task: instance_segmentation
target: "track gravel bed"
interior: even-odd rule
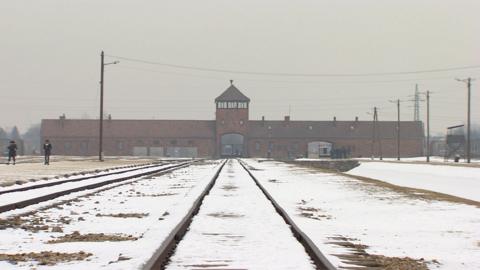
[[[2,243],[0,250],[0,258],[9,258],[0,262],[0,269],[139,269],[152,256],[159,244],[180,221],[196,199],[210,181],[220,163],[219,161],[197,163],[163,175],[153,175],[130,181],[113,188],[106,187],[96,191],[84,192],[82,197],[76,198],[73,194],[63,197],[64,201],[52,206],[36,210],[28,207],[29,212],[22,214],[15,219],[20,210],[0,214],[0,220],[13,220],[0,226],[0,236]],[[41,254],[42,251],[55,254],[92,254],[79,260],[68,259],[49,262],[49,267],[40,262],[27,256],[14,256],[24,254]],[[14,263],[11,258],[20,258]]]
[[[248,174],[236,160],[229,160],[220,174],[215,185],[203,201],[200,211],[194,218],[187,233],[179,244],[166,269],[312,269],[316,268],[306,251],[294,236],[284,221]]]

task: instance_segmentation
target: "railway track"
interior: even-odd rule
[[[169,172],[173,170],[185,167],[191,165],[194,161],[183,162],[171,164],[155,164],[124,170],[108,173],[58,181],[14,189],[6,190],[0,193],[0,213],[22,208],[58,198],[58,197],[81,191],[98,188],[104,186],[150,175]]]
[[[190,210],[162,243],[148,262],[144,265],[143,269],[254,269],[279,269],[283,268],[294,269],[322,269],[330,270],[335,268],[308,237],[299,228],[262,185],[256,179],[245,165],[236,160],[228,160],[223,163],[205,189],[195,202]]]
[[[102,170],[97,174],[93,174],[93,172],[82,172],[76,173],[77,175],[82,174],[90,174],[86,176],[70,177],[70,175],[67,177],[64,176],[65,179],[55,180],[51,179],[49,180],[45,180],[45,183],[26,183],[18,187],[5,187],[0,190],[0,195],[8,193],[18,192],[40,188],[49,187],[66,183],[76,182],[90,179],[103,177],[112,175],[116,175],[124,173],[153,167],[166,164],[162,162],[157,162],[155,163],[143,164],[137,165],[121,166]]]

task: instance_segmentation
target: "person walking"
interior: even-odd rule
[[[16,161],[17,146],[15,142],[15,141],[12,140],[8,146],[7,148],[8,150],[8,160],[7,165],[9,165],[11,160],[13,160],[13,165],[15,165]]]
[[[49,141],[50,140],[46,139],[44,145],[43,144],[44,156],[44,163],[45,165],[49,165],[50,155],[51,155],[52,145]]]

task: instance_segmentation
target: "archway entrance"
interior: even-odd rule
[[[239,156],[239,157],[243,156],[244,152],[244,136],[240,134],[232,133],[228,134],[225,134],[221,136],[221,150],[220,152],[221,156]]]

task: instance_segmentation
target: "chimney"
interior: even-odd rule
[[[265,124],[265,116],[262,116],[262,126],[266,125]]]
[[[64,121],[66,118],[65,113],[63,113],[63,114],[59,116],[60,124],[63,129],[64,126]]]
[[[358,122],[359,118],[358,120],[358,116],[355,117],[355,122]]]
[[[284,119],[284,127],[287,127],[289,123],[290,119],[290,116],[285,116]]]
[[[336,126],[336,122],[337,120],[335,115],[333,118],[333,126]]]
[[[111,121],[112,119],[112,118],[111,114],[108,114],[108,120]]]

